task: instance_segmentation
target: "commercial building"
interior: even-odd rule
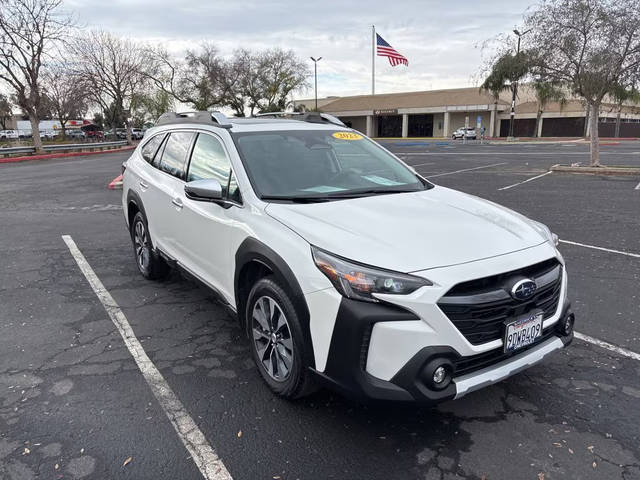
[[[506,137],[508,133],[511,101],[509,92],[505,92],[497,99],[476,87],[467,88],[328,98],[318,99],[319,110],[336,116],[353,128],[374,137],[450,137],[455,130],[462,127],[484,127],[486,137]],[[552,102],[544,106],[536,133],[537,116],[540,110],[532,89],[523,84],[519,92],[516,108],[514,135],[521,136],[566,137],[584,136],[589,123],[584,104],[578,100],[572,99],[562,103]],[[624,105],[621,112],[620,137],[640,137],[640,106]],[[617,105],[603,104],[599,128],[603,136],[614,136]],[[315,104],[312,98],[293,102],[296,107],[303,105],[310,110]]]

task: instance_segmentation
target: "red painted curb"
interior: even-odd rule
[[[109,183],[108,188],[113,190],[115,189],[122,188],[122,184],[123,176],[122,174],[115,178]]]
[[[85,152],[73,152],[65,153],[47,154],[16,157],[0,158],[0,163],[10,163],[34,160],[42,160],[59,158],[81,156],[99,154],[116,153],[131,150],[137,148],[134,146],[130,146],[124,148],[108,150]]]

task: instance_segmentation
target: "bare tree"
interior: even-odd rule
[[[42,77],[42,85],[43,91],[48,100],[51,112],[53,116],[60,124],[63,137],[66,137],[66,124],[70,119],[82,117],[86,113],[88,106],[88,93],[80,78],[72,71],[69,65],[57,63],[47,66],[43,72]]]
[[[152,61],[153,68],[146,69],[146,74],[155,84],[159,88],[169,94],[179,102],[192,105],[194,109],[203,111],[224,105],[228,90],[222,78],[224,74],[224,60],[219,57],[216,47],[210,43],[203,43],[198,50],[188,50],[184,59],[177,59],[163,49],[151,49],[147,51],[148,58]]]
[[[130,40],[117,37],[107,32],[101,31],[91,31],[90,33],[75,40],[71,45],[71,50],[75,57],[75,72],[82,78],[91,100],[105,112],[113,112],[113,118],[121,118],[126,128],[127,141],[131,144],[131,123],[130,119],[131,103],[136,94],[144,91],[149,78],[145,73],[151,68],[150,63],[144,49]]]
[[[293,91],[306,86],[310,72],[307,64],[299,59],[292,50],[287,51],[276,48],[258,54],[254,63],[255,69],[252,73],[255,81],[253,88],[249,89],[250,109],[259,108],[261,112],[278,111],[284,111],[288,106],[288,96]]]
[[[247,108],[252,115],[257,111],[274,111],[286,109],[288,95],[294,90],[306,85],[309,73],[308,66],[297,58],[293,52],[276,49],[256,53],[243,49],[236,50],[231,58],[226,59],[219,56],[216,47],[206,42],[197,50],[187,51],[184,61],[177,59],[162,49],[152,49],[148,54],[153,60],[154,68],[148,70],[148,75],[158,87],[182,103],[191,104],[196,110],[208,110],[219,107],[231,107],[237,116],[244,116]]]
[[[60,13],[61,0],[0,0],[0,79],[10,87],[18,105],[28,116],[31,124],[34,145],[37,151],[42,150],[39,132],[39,122],[44,99],[41,84],[41,69],[46,58],[60,41],[65,37],[74,23],[70,16]]]
[[[589,134],[591,141],[591,166],[600,166],[598,126],[600,109],[604,98],[612,92],[616,85],[631,83],[637,78],[640,67],[640,0],[628,0],[621,2],[610,0],[544,0],[526,18],[527,27],[533,29],[528,36],[529,52],[533,61],[534,70],[542,79],[566,85],[587,103],[589,114]]]
[[[2,130],[6,130],[9,121],[13,115],[13,107],[12,103],[7,95],[0,94],[0,125]]]

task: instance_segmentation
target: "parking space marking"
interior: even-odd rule
[[[633,189],[636,190],[640,190],[640,183],[638,183],[638,185]]]
[[[537,179],[543,177],[552,173],[552,171],[548,171],[543,174],[530,178],[518,183],[504,187],[498,189],[498,191],[507,190],[523,184]]]
[[[501,162],[503,163],[498,163],[489,165],[463,169],[455,171],[436,174],[425,177],[427,178],[433,178],[448,175],[476,170],[493,167],[508,164],[505,162]]]
[[[149,358],[141,345],[123,312],[97,276],[70,235],[62,235],[63,239],[80,269],[122,337],[124,342],[160,405],[203,476],[207,480],[232,480],[231,476],[213,448],[209,444],[204,435],[157,368]]]
[[[620,251],[618,250],[595,246],[580,243],[571,241],[565,240],[560,239],[559,242],[562,243],[577,246],[613,253],[619,254],[636,258],[640,258],[640,254],[633,253],[629,252]]]
[[[592,337],[578,332],[574,332],[574,336],[578,339],[598,346],[621,355],[635,360],[640,361],[640,354],[626,349]]]

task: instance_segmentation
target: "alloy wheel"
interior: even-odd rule
[[[279,382],[283,382],[289,377],[293,363],[293,342],[290,328],[283,310],[273,298],[266,296],[262,296],[255,302],[252,314],[252,331],[255,348],[261,364],[271,378]]]
[[[144,270],[148,268],[149,264],[149,245],[146,227],[142,221],[137,221],[134,227],[134,243],[136,259],[140,268]]]

